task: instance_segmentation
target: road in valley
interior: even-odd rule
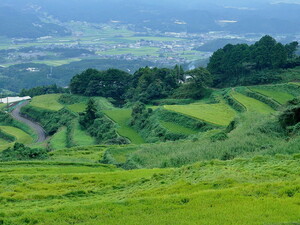
[[[12,117],[21,122],[24,123],[34,130],[38,137],[35,141],[36,143],[40,143],[45,141],[46,139],[46,135],[45,131],[39,124],[24,117],[20,114],[20,110],[21,108],[29,103],[29,101],[27,101],[17,105],[15,109],[11,112]]]

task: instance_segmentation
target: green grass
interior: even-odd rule
[[[235,111],[226,104],[225,103],[211,104],[207,104],[199,102],[187,105],[168,105],[164,106],[165,109],[173,111],[187,115],[210,123],[223,126],[227,126],[234,118],[236,115]]]
[[[15,137],[17,142],[25,144],[29,144],[33,142],[33,138],[28,134],[26,133],[22,130],[14,127],[8,126],[0,126],[0,129],[6,133],[7,133]]]
[[[300,82],[289,82],[289,84],[291,84],[295,85],[300,86]]]
[[[76,112],[84,112],[86,108],[86,103],[74,103],[76,104],[68,105],[67,108],[69,108],[71,111]]]
[[[80,147],[65,148],[50,152],[50,159],[48,160],[59,162],[84,163],[99,163],[99,160],[101,160],[103,156],[104,152],[107,148],[107,146],[78,146]]]
[[[74,130],[74,135],[73,137],[76,144],[80,146],[86,146],[95,144],[95,142],[94,138],[88,135],[86,131],[81,130],[79,124],[77,124]]]
[[[67,131],[65,127],[62,128],[56,133],[51,137],[50,144],[53,150],[54,149],[61,149],[66,148],[66,144],[67,136],[66,138],[67,133],[66,133]]]
[[[6,107],[6,104],[0,103],[0,109],[2,109]]]
[[[188,135],[196,134],[198,132],[196,131],[186,127],[170,122],[160,121],[160,124],[168,130],[172,132],[172,133]]]
[[[265,96],[269,97],[281,104],[284,104],[290,100],[291,100],[295,97],[294,96],[288,93],[284,92],[282,92],[274,90],[269,90],[263,87],[251,87],[250,90],[261,94]]]
[[[107,99],[103,97],[94,97],[95,101],[97,105],[98,110],[110,110],[115,109],[115,108],[111,102]]]
[[[49,110],[57,111],[63,108],[63,105],[58,102],[58,100],[61,94],[50,94],[46,95],[43,95],[34,97],[32,100],[30,104],[32,106],[41,108]]]
[[[136,130],[135,130],[128,125],[129,121],[130,121],[132,109],[118,109],[116,110],[104,110],[103,112],[110,118],[120,126],[117,128],[117,132],[122,136],[126,137],[127,138],[134,144],[140,144],[145,142],[143,139]]]
[[[255,99],[244,95],[234,91],[232,91],[231,94],[233,98],[246,107],[247,111],[252,112],[256,112],[264,114],[268,114],[275,111],[274,110],[274,109],[264,103],[259,101]]]
[[[287,158],[276,158],[272,159],[260,157],[246,160],[238,159],[231,161],[211,161],[203,162],[177,169],[162,169],[122,171],[102,165],[95,166],[53,163],[0,163],[0,200],[0,219],[5,224],[13,225],[26,224],[41,224],[45,225],[60,224],[84,224],[88,225],[99,224],[129,224],[172,224],[176,225],[187,224],[205,224],[226,225],[232,224],[247,225],[270,224],[296,224],[300,222],[299,213],[299,181],[299,159]]]
[[[0,145],[5,145],[9,144],[9,142],[1,138],[0,139]]]

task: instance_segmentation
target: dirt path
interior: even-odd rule
[[[42,142],[46,140],[46,134],[43,128],[38,124],[24,117],[20,114],[20,110],[21,108],[29,103],[28,101],[25,102],[16,106],[16,108],[12,111],[11,115],[17,120],[26,124],[33,129],[36,133],[38,137],[36,141],[34,142],[38,143]]]

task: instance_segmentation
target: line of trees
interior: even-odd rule
[[[148,103],[156,99],[169,98],[201,98],[205,92],[206,87],[211,83],[212,78],[209,72],[204,68],[199,68],[186,72],[179,65],[172,69],[164,68],[151,68],[149,67],[141,68],[132,75],[120,70],[115,69],[111,69],[104,71],[100,71],[93,69],[89,69],[73,77],[70,84],[70,89],[73,94],[78,94],[88,96],[99,96],[112,98],[121,103],[130,102],[135,102],[139,101],[144,103]]]

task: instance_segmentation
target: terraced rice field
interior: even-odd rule
[[[160,124],[168,130],[173,133],[179,134],[190,135],[195,134],[198,132],[196,131],[186,127],[170,122],[160,121]]]
[[[103,112],[110,118],[120,126],[117,128],[117,132],[122,136],[127,138],[134,144],[140,144],[145,142],[143,139],[136,130],[135,130],[128,125],[129,121],[130,121],[132,109],[118,109],[116,110],[104,110]]]
[[[260,101],[250,97],[246,96],[235,91],[232,91],[231,94],[233,98],[246,107],[247,111],[252,112],[256,112],[264,114],[268,114],[269,113],[274,112],[274,108],[273,110],[271,107],[264,103]]]
[[[57,111],[63,108],[64,106],[58,102],[58,100],[60,96],[60,94],[51,94],[47,95],[37,96],[33,98],[30,104],[32,106],[41,108],[49,110]]]
[[[288,93],[279,91],[272,90],[266,89],[262,87],[257,87],[253,88],[249,88],[251,91],[256,92],[263,95],[273,99],[274,100],[281,104],[284,104],[290,100],[291,100],[295,97],[294,96]]]
[[[212,104],[198,103],[192,103],[194,104],[186,105],[168,105],[164,106],[165,109],[173,111],[190,116],[191,117],[205,121],[209,123],[223,126],[227,126],[234,118],[236,115],[235,111],[225,103]]]
[[[14,127],[8,126],[0,126],[0,129],[6,133],[11,135],[15,137],[17,142],[19,142],[25,144],[29,144],[33,142],[33,138],[28,134],[24,132],[24,131]]]

